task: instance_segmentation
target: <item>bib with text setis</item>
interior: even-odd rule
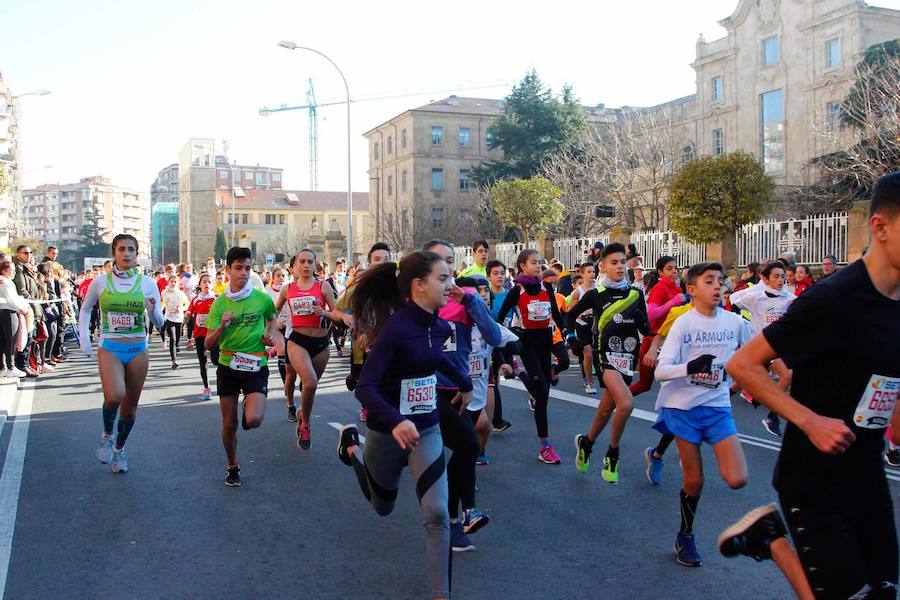
[[[230,367],[232,370],[244,372],[256,372],[260,371],[262,358],[261,356],[239,352],[235,352],[232,356]]]
[[[483,352],[480,352],[469,357],[469,376],[473,379],[481,378],[487,368],[488,359]]]
[[[401,380],[399,411],[402,415],[406,416],[420,414],[430,414],[436,407],[436,387],[437,379],[435,375],[425,377],[406,379]]]
[[[110,332],[127,331],[135,327],[136,321],[136,315],[133,313],[110,312],[108,315],[108,324]]]
[[[290,309],[292,314],[296,316],[307,316],[312,315],[314,311],[315,299],[313,296],[300,296],[298,297],[290,298]]]
[[[873,374],[870,379],[854,413],[853,422],[857,427],[869,429],[885,429],[889,424],[900,389],[900,378],[884,376]]]

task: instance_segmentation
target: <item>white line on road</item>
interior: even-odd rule
[[[33,381],[26,381],[22,387],[16,412],[16,419],[12,423],[12,431],[0,482],[0,599],[4,595],[8,576],[17,511],[33,400],[34,386]]]
[[[590,397],[555,389],[550,389],[550,396],[554,398],[572,403],[595,408],[599,405],[599,400]],[[738,435],[742,443],[778,452],[781,448],[781,443],[740,433]],[[631,414],[636,418],[651,422],[655,422],[657,418],[657,413],[635,408]],[[526,391],[524,384],[518,380],[501,380],[501,385],[522,391]],[[886,478],[900,482],[900,472],[885,468]]]

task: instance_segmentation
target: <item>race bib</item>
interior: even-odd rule
[[[532,300],[527,304],[528,314],[528,319],[532,321],[547,321],[551,315],[551,306],[549,301]]]
[[[698,373],[689,375],[689,381],[691,384],[713,389],[717,388],[724,380],[726,375],[724,363],[713,363],[711,367],[711,373]]]
[[[407,379],[401,381],[399,412],[403,415],[430,414],[436,407],[436,386],[437,380],[435,374],[427,377]]]
[[[315,298],[312,296],[300,296],[298,297],[294,297],[289,299],[291,313],[296,316],[308,316],[314,314]]]
[[[166,314],[167,317],[171,317],[176,316],[179,314],[179,310],[177,306],[173,306],[175,307],[167,307]]]
[[[621,373],[627,376],[633,376],[632,363],[632,359],[633,355],[628,353],[611,352],[607,352],[606,355],[608,363]]]
[[[232,356],[230,367],[232,370],[244,372],[256,372],[260,371],[262,358],[261,356],[239,352],[235,352]]]
[[[481,378],[487,369],[487,365],[488,359],[481,353],[469,357],[469,375],[471,379]]]
[[[196,326],[201,328],[205,328],[208,316],[208,314],[198,314],[195,318]]]
[[[133,313],[110,312],[108,315],[108,324],[110,332],[126,331],[134,328],[136,324],[136,315]]]
[[[450,335],[444,343],[443,348],[443,352],[456,352],[457,348],[456,335],[455,327],[451,324],[451,331]]]
[[[888,426],[900,391],[900,378],[895,378],[873,374],[870,379],[856,408],[853,419],[854,424],[858,427],[869,429],[883,429]]]

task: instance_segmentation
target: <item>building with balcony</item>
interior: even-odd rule
[[[18,219],[21,203],[21,173],[19,155],[18,107],[16,99],[6,85],[0,72],[0,169],[5,177],[7,184],[6,189],[0,189],[0,247],[5,247],[9,245],[10,239],[17,235]]]
[[[64,184],[47,184],[23,191],[22,228],[21,234],[34,237],[45,245],[55,245],[62,250],[74,250],[83,244],[82,229],[89,224],[95,226],[101,233],[104,240],[110,243],[114,236],[123,233],[131,234],[138,240],[140,257],[147,258],[150,254],[150,214],[149,201],[143,193],[114,185],[110,179],[96,176],[83,178],[78,183]]]

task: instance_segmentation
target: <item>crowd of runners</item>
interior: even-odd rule
[[[355,424],[342,427],[337,452],[340,461],[352,468],[364,497],[381,516],[393,511],[403,470],[409,468],[425,526],[427,574],[434,598],[450,597],[452,552],[475,550],[470,537],[489,524],[489,516],[477,509],[477,465],[489,464],[488,439],[512,427],[503,414],[500,379],[517,379],[527,391],[535,425],[535,458],[548,465],[562,465],[569,450],[577,473],[589,473],[598,438],[606,447],[597,470],[610,485],[636,475],[660,485],[670,445],[675,442],[683,481],[676,504],[682,519],[673,536],[675,561],[690,568],[702,565],[693,532],[704,484],[703,443],[711,445],[720,477],[734,490],[746,486],[749,473],[730,406],[737,401],[764,407],[763,428],[783,440],[773,482],[780,503],[754,509],[722,531],[717,543],[722,554],[774,560],[800,598],[895,598],[898,575],[898,547],[891,499],[882,461],[900,467],[900,419],[894,412],[900,382],[900,173],[882,177],[870,202],[870,243],[863,258],[839,269],[833,256],[826,257],[818,280],[791,256],[771,257],[733,278],[716,262],[680,265],[674,257],[641,257],[633,244],[596,243],[579,266],[547,261],[536,250],[524,249],[510,266],[491,258],[487,241],[473,243],[473,265],[455,265],[453,244],[436,238],[395,262],[386,243],[374,244],[363,262],[329,269],[310,248],[299,249],[286,265],[257,273],[249,248],[231,248],[222,265],[211,259],[196,271],[190,263],[147,274],[137,266],[138,243],[129,235],[112,240],[112,261],[102,269],[73,278],[50,257],[33,268],[28,247],[18,248],[14,261],[0,255],[0,336],[5,376],[37,376],[65,358],[64,334],[79,317],[76,336],[85,355],[96,352],[103,392],[103,435],[95,456],[119,473],[128,471],[125,450],[148,368],[148,345],[155,327],[175,370],[181,349],[193,351],[199,364],[198,397],[210,400],[213,378],[220,403],[227,486],[241,486],[236,431],[260,427],[270,383],[269,360],[276,361],[289,421],[295,421],[297,447],[308,450],[316,437],[311,418],[319,381],[328,366],[332,344],[340,358],[349,344],[350,364],[345,383],[359,401],[366,442]],[[586,395],[600,394],[595,414],[570,447],[553,435],[549,400],[562,371],[580,369]],[[636,452],[621,445],[636,396],[649,390],[660,381],[656,400],[658,444]]]

